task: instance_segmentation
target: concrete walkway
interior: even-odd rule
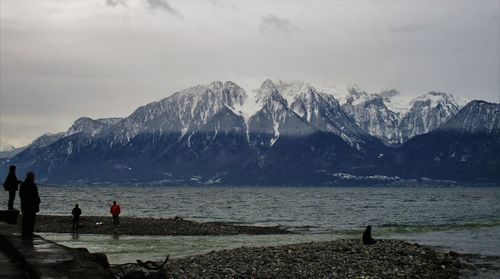
[[[0,221],[0,250],[2,253],[2,262],[7,260],[7,267],[6,276],[1,273],[3,268],[0,269],[0,278],[22,278],[22,272],[24,272],[26,278],[70,278],[74,279],[85,278],[99,279],[104,278],[113,278],[108,268],[108,264],[105,255],[89,253],[87,249],[74,249],[63,246],[47,240],[36,235],[32,240],[24,240],[21,238],[19,225],[9,225]],[[16,277],[5,277],[9,274]],[[18,265],[11,262],[12,258]]]
[[[5,279],[22,279],[24,278],[23,274],[19,265],[13,262],[12,261],[4,252],[0,251],[0,278]]]

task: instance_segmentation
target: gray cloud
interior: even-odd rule
[[[214,8],[221,9],[228,9],[232,10],[236,9],[236,7],[233,3],[226,1],[214,0],[210,0],[211,3]]]
[[[153,10],[154,10],[158,9],[163,10],[173,15],[181,17],[181,14],[175,9],[165,0],[147,0],[148,7]]]
[[[111,7],[115,7],[120,6],[125,7],[127,8],[128,6],[126,0],[105,0],[106,5],[110,6]]]
[[[259,30],[264,34],[274,36],[285,35],[289,35],[294,32],[299,31],[299,28],[291,23],[288,19],[284,19],[279,17],[275,15],[269,15],[265,16],[262,16],[260,21]]]
[[[470,99],[480,99],[497,102],[500,90],[498,1],[442,1],[367,1],[215,1],[217,2],[158,0],[88,0],[84,1],[2,1],[2,15],[0,19],[0,142],[20,147],[43,133],[65,131],[75,119],[84,116],[94,118],[127,116],[139,106],[165,97],[184,88],[217,80],[232,80],[250,91],[266,78],[305,81],[317,86],[333,86],[341,90],[348,84],[356,83],[367,92],[379,92],[383,89],[399,88],[401,97],[412,97],[431,91],[441,91]],[[178,11],[182,11],[183,22],[179,22]]]
[[[394,25],[390,27],[389,26],[389,31],[393,33],[399,34],[402,33],[415,33],[426,29],[430,26],[428,24],[424,23],[410,23],[412,24],[400,25],[398,26]]]

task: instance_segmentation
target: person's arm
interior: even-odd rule
[[[21,200],[21,202],[24,198],[24,192],[25,194],[24,188],[22,183],[19,189],[19,196]]]
[[[40,204],[41,202],[38,190],[38,188],[35,183],[35,196],[36,194],[35,199],[37,204]]]
[[[35,197],[34,195],[35,200],[34,198],[35,206],[35,212],[39,212],[40,210],[40,205],[41,201],[39,196],[38,189],[35,183],[34,189],[34,193]]]

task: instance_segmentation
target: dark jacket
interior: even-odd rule
[[[18,184],[22,182],[18,180],[15,174],[15,172],[9,172],[9,173],[3,185],[5,190],[6,191],[10,191],[12,190],[17,191],[18,187]]]
[[[21,210],[23,214],[33,214],[39,211],[40,197],[39,196],[38,189],[35,183],[27,180],[25,180],[21,185],[19,192],[21,203]]]
[[[79,218],[82,212],[80,208],[76,208],[76,206],[72,211],[72,213],[70,214],[72,214],[74,218]]]

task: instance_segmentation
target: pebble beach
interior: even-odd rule
[[[359,239],[314,242],[271,247],[242,247],[237,249],[214,251],[206,254],[184,258],[170,259],[161,271],[151,271],[137,264],[115,265],[111,269],[117,278],[459,278],[461,269],[470,268],[458,253],[451,252],[447,253],[437,251],[429,247],[397,240],[380,240],[376,245],[363,245]]]

